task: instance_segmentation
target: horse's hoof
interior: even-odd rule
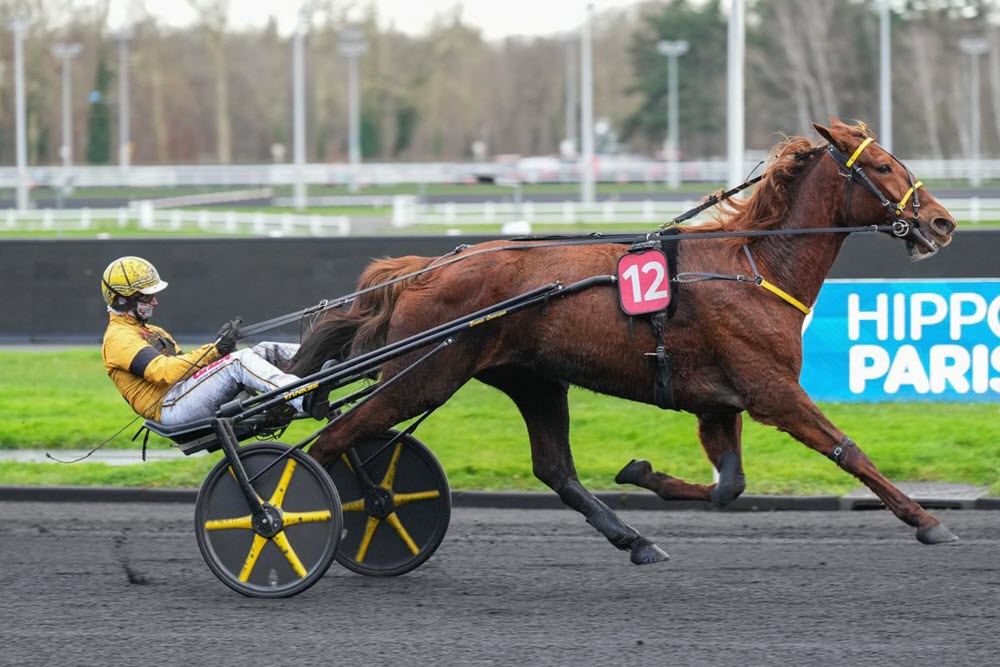
[[[711,502],[717,507],[721,508],[726,506],[738,497],[745,490],[745,475],[737,472],[739,465],[739,456],[731,452],[725,455],[720,463],[719,474],[719,480],[710,493]]]
[[[938,544],[958,541],[959,538],[951,532],[940,523],[938,523],[928,528],[918,529],[916,536],[919,541],[924,544]]]
[[[614,480],[617,484],[627,484],[640,485],[639,483],[644,476],[649,474],[652,470],[650,463],[644,460],[637,460],[633,459],[617,474]]]
[[[668,560],[669,556],[664,550],[644,537],[638,537],[632,546],[630,559],[633,564],[640,565],[650,564]]]

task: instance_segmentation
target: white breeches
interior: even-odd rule
[[[297,376],[285,373],[275,367],[290,359],[298,349],[298,345],[272,342],[262,342],[251,348],[240,349],[200,369],[191,377],[174,385],[164,397],[160,420],[165,425],[175,425],[213,416],[221,405],[232,400],[244,389],[258,393],[268,392],[299,380]],[[302,409],[302,398],[298,397],[289,402],[298,410]]]

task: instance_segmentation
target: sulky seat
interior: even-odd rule
[[[203,450],[211,452],[216,451],[221,448],[212,425],[213,416],[181,424],[168,426],[153,420],[147,420],[143,423],[143,427],[154,433],[170,440],[177,444],[182,452],[187,455]],[[237,439],[242,440],[257,434],[266,426],[266,419],[262,417],[252,417],[233,425]]]

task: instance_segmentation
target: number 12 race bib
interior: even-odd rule
[[[629,315],[638,315],[661,311],[670,304],[670,280],[666,256],[662,251],[649,249],[644,251],[627,253],[619,259],[617,269],[620,303],[622,310]]]

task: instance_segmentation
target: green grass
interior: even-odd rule
[[[897,480],[949,481],[992,485],[993,494],[1000,493],[1000,412],[999,404],[829,404],[822,406],[828,416],[863,447],[887,476]],[[134,416],[105,375],[98,350],[79,349],[63,351],[0,351],[0,448],[27,448],[50,451],[91,448],[129,422]],[[647,458],[660,470],[695,481],[709,482],[712,473],[697,441],[695,417],[577,390],[571,392],[572,438],[577,469],[584,483],[595,489],[615,488],[612,477],[631,458]],[[544,489],[533,477],[525,427],[513,404],[499,392],[472,381],[422,425],[416,434],[437,453],[455,489]],[[858,484],[819,455],[773,429],[745,421],[743,440],[749,493],[844,493]],[[0,484],[113,485],[156,487],[197,487],[219,456],[125,466],[85,463],[71,465],[0,463]],[[316,423],[295,422],[282,440],[292,443],[306,436]],[[139,449],[130,440],[138,421],[107,447]],[[170,443],[151,437],[150,448],[167,448]]]

